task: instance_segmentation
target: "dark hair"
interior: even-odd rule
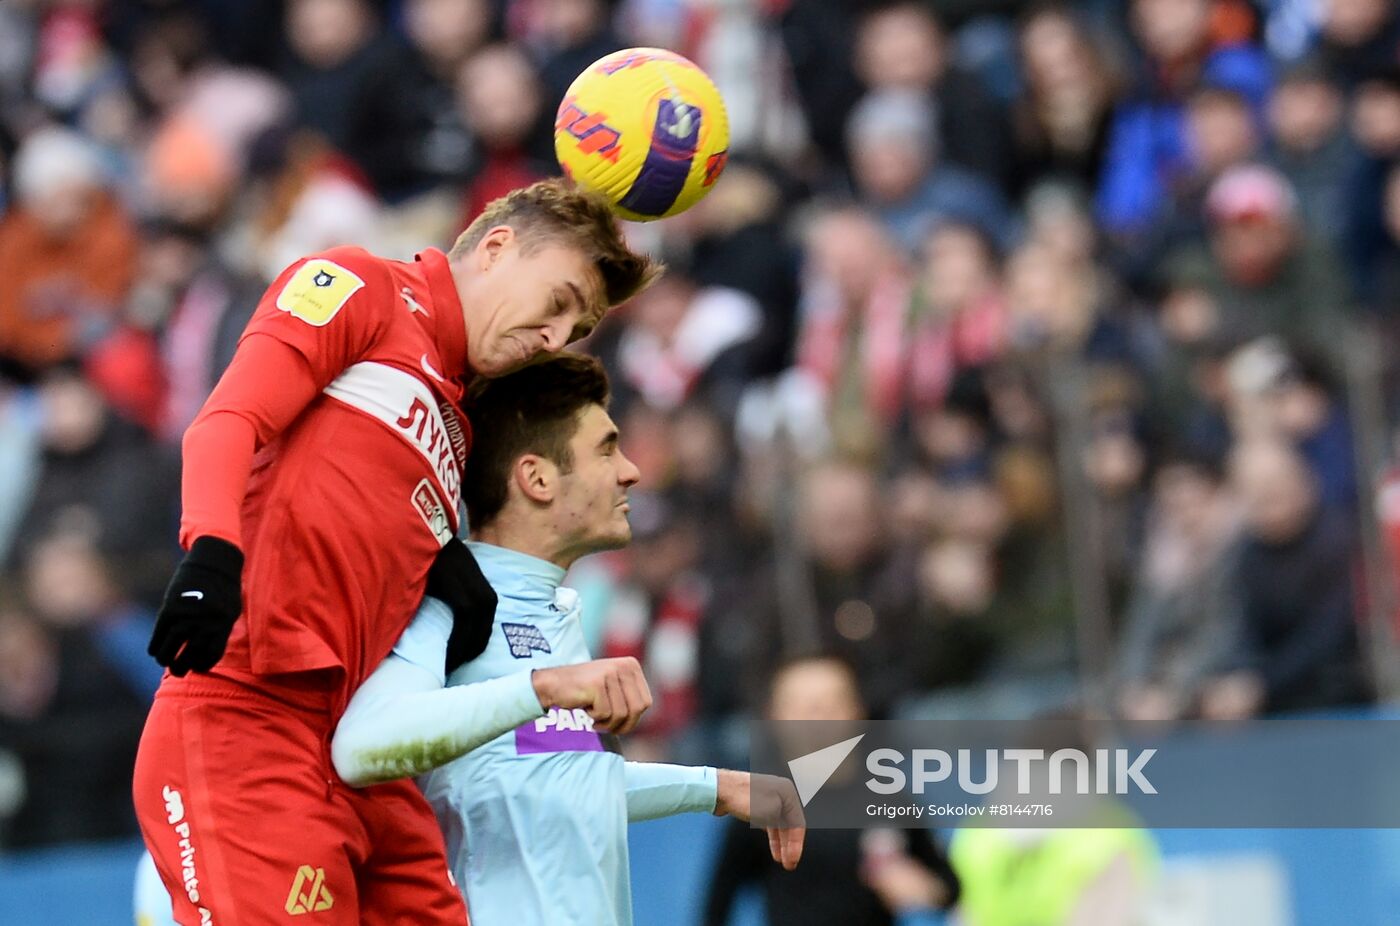
[[[474,439],[463,482],[463,496],[470,522],[475,528],[491,522],[505,506],[512,467],[523,454],[538,454],[569,472],[574,463],[569,444],[576,433],[581,413],[591,405],[607,406],[611,394],[606,372],[597,359],[577,353],[564,353],[496,379],[478,378],[467,398],[467,413]]]

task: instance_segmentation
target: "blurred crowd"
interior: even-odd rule
[[[662,45],[688,55],[713,75],[729,106],[733,157],[716,189],[690,213],[629,232],[671,266],[665,280],[608,318],[584,346],[607,362],[625,447],[645,476],[632,501],[634,545],[575,568],[597,654],[640,657],[657,700],[635,745],[639,754],[742,764],[744,719],[766,710],[776,668],[805,653],[839,656],[873,715],[1021,718],[1089,703],[1135,720],[1231,719],[1364,703],[1376,697],[1367,628],[1391,564],[1371,499],[1389,441],[1400,281],[1400,16],[1388,0],[1087,0],[1059,5],[1000,0],[185,0],[11,0],[0,8],[0,847],[134,833],[127,791],[136,738],[158,676],[143,644],[176,555],[180,436],[219,376],[262,289],[285,264],[321,248],[351,242],[392,257],[447,243],[494,196],[553,172],[552,116],[570,80],[597,56],[628,45]]]

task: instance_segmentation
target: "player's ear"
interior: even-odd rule
[[[515,229],[508,225],[498,225],[488,229],[478,244],[476,249],[481,269],[485,270],[495,263],[508,245],[515,241],[516,235]]]
[[[538,504],[548,504],[553,501],[557,487],[558,470],[556,464],[544,457],[533,454],[525,454],[516,461],[513,474],[516,486],[527,499]]]

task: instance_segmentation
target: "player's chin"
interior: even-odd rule
[[[625,513],[611,525],[605,536],[599,538],[599,549],[619,549],[626,546],[631,542],[632,536],[631,526],[627,522]]]

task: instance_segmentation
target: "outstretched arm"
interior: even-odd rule
[[[525,671],[473,684],[445,686],[446,653],[453,626],[452,611],[439,600],[428,597],[390,655],[354,694],[332,738],[332,760],[340,777],[355,788],[424,773],[457,758],[528,721],[539,718],[551,707],[585,710],[602,732],[629,733],[652,700],[636,659],[620,658]]]
[[[788,870],[795,868],[801,857],[805,834],[800,802],[790,782],[770,776],[758,776],[760,792],[756,799],[753,793],[754,776],[742,771],[652,763],[628,762],[626,766],[627,803],[629,823],[689,812],[708,812],[720,816],[731,815],[747,823],[756,815],[768,831],[770,855]]]
[[[686,766],[658,763],[629,761],[625,763],[628,817],[629,822],[639,822],[678,814],[695,812],[712,813],[716,811],[718,773],[715,768]]]
[[[528,670],[477,683],[445,687],[444,664],[452,623],[451,611],[439,601],[428,598],[394,650],[355,693],[334,733],[331,756],[337,772],[350,786],[360,787],[424,773],[459,757],[510,730],[544,714]]]

